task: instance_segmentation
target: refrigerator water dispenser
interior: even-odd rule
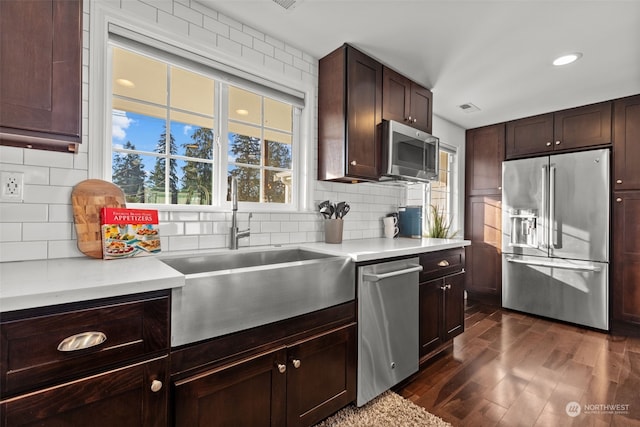
[[[509,215],[511,224],[511,235],[510,246],[517,247],[529,247],[538,248],[538,235],[537,231],[538,219],[537,210],[531,209],[513,209],[509,211]]]

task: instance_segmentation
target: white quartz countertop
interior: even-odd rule
[[[0,312],[4,312],[95,299],[181,287],[185,285],[185,276],[162,262],[157,256],[113,260],[102,260],[89,257],[0,263]],[[321,242],[297,244],[296,247],[339,256],[347,256],[356,262],[364,262],[467,246],[470,241],[449,239],[372,238],[368,239],[346,240],[339,244],[329,244]],[[229,250],[219,249],[210,252],[225,252]],[[253,247],[246,249],[255,250],[260,248]],[[271,246],[264,249],[275,249]],[[175,255],[169,252],[167,256]]]
[[[185,284],[185,276],[154,257],[131,258],[119,260],[104,260],[85,257],[75,258],[0,263],[0,311],[2,312],[124,295],[180,287]]]
[[[471,242],[467,240],[427,238],[418,239],[408,238],[371,238],[367,239],[345,240],[339,244],[332,244],[321,242],[300,244],[300,247],[324,253],[347,256],[351,257],[356,262],[362,262],[380,260],[386,258],[408,256],[423,253],[468,246]]]

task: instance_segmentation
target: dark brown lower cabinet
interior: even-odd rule
[[[460,272],[456,274],[421,283],[419,288],[420,310],[420,358],[425,357],[464,331],[464,273]]]
[[[640,191],[613,192],[613,232],[612,281],[611,287],[613,328],[614,332],[631,333],[635,335],[640,335]]]
[[[151,427],[167,426],[167,407],[168,355],[158,359],[122,368],[21,396],[3,401],[0,405],[3,427],[38,426]]]
[[[254,426],[291,427],[312,425],[347,405],[355,399],[356,354],[355,349],[356,324],[351,324],[238,361],[175,382],[174,394],[175,402],[175,427],[186,426]]]

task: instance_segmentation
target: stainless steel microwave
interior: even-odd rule
[[[431,134],[392,120],[383,120],[382,125],[382,152],[383,178],[392,178],[413,181],[428,181],[436,179],[438,175],[439,157],[439,139]]]

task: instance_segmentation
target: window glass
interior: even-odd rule
[[[292,203],[293,176],[292,172],[293,158],[293,107],[282,102],[238,88],[229,87],[228,149],[227,158],[229,166],[228,179],[235,175],[238,179],[239,201],[245,201],[265,203]]]
[[[119,46],[112,46],[112,125],[111,140],[112,180],[124,190],[128,202],[139,203],[192,205],[218,205],[229,198],[228,194],[216,194],[217,189],[223,191],[231,176],[238,177],[239,198],[240,202],[289,204],[293,203],[294,132],[294,109],[293,105],[253,91],[227,84],[214,78],[215,70],[209,75],[200,67],[197,72],[168,62],[147,56]],[[219,138],[218,129],[226,129],[227,138]],[[216,106],[221,103],[225,117],[218,115]]]

